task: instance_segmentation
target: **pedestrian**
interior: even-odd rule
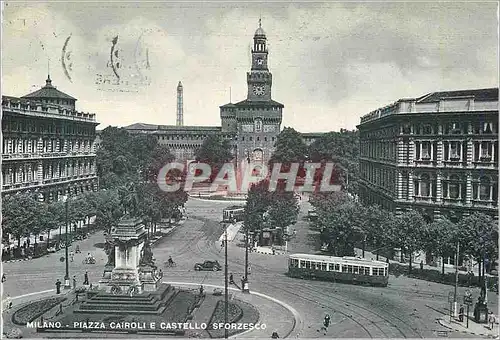
[[[489,314],[488,321],[489,325],[490,323],[490,330],[493,330],[493,326],[494,326],[496,320],[495,319],[495,315],[494,317],[493,312],[490,312]]]
[[[71,251],[70,254],[71,262],[74,262],[74,255],[75,255],[73,251]]]
[[[463,322],[464,316],[464,306],[460,306],[459,313],[459,322]]]
[[[76,276],[73,276],[73,288],[76,289]]]
[[[420,269],[422,272],[423,269],[423,264],[424,266],[423,261],[424,260],[421,260],[420,265]]]
[[[84,280],[83,285],[89,285],[89,281],[88,272],[85,272],[84,276]]]
[[[200,292],[200,296],[202,296],[204,292],[204,288],[203,285],[200,285],[199,292]]]
[[[58,278],[55,284],[56,286],[56,294],[60,294],[61,292],[61,282]]]
[[[325,318],[324,319],[324,324],[325,328],[328,328],[330,322],[330,318],[329,314],[326,314]]]
[[[163,276],[163,272],[161,268],[159,271],[159,278],[162,278]]]
[[[4,283],[6,281],[6,277],[4,272],[2,275],[1,282]]]
[[[11,309],[12,307],[12,301],[10,297],[10,295],[9,293],[6,297],[6,299],[4,301],[4,307],[5,305],[7,309]]]
[[[234,284],[233,275],[231,272],[229,278],[229,283],[232,284]]]

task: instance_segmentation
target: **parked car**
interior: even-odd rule
[[[218,261],[210,261],[208,260],[202,263],[196,263],[194,267],[195,270],[198,271],[220,271],[222,268]]]

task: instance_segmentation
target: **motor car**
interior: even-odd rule
[[[198,271],[220,271],[222,268],[218,261],[212,261],[208,260],[201,263],[196,263],[194,267],[195,270]]]

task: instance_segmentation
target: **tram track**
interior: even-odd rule
[[[356,303],[333,296],[325,296],[324,290],[307,284],[307,292],[296,290],[297,282],[286,282],[286,278],[280,278],[278,282],[275,280],[277,271],[269,269],[262,265],[252,263],[252,267],[259,270],[259,276],[266,276],[266,285],[287,293],[292,296],[296,296],[303,300],[334,311],[342,315],[344,319],[349,319],[357,325],[371,338],[378,337],[402,337],[406,338],[411,337],[423,337],[417,329],[407,324],[410,322],[391,313],[384,311],[384,315],[369,308]],[[207,228],[212,231],[208,236],[206,232],[202,237],[197,237],[193,251],[202,255],[216,256],[219,260],[225,257],[215,245],[215,240],[219,238],[220,231],[215,228]],[[204,227],[208,224],[218,223],[203,216],[191,215],[191,218],[195,219],[203,223]],[[244,261],[233,258],[228,259],[231,264],[244,268]],[[411,290],[395,289],[405,293],[411,293]],[[432,292],[421,292],[423,294],[431,296]]]

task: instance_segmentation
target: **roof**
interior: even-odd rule
[[[245,99],[245,100],[239,102],[235,104],[233,104],[237,107],[253,107],[258,106],[263,107],[261,106],[273,107],[277,106],[283,109],[284,105],[280,103],[273,100],[256,101],[252,100]]]
[[[75,100],[76,102],[76,98],[73,97],[62,92],[58,90],[53,86],[52,85],[51,81],[50,76],[49,76],[46,81],[46,85],[40,89],[36,91],[21,97],[22,98],[53,98],[64,99]]]
[[[124,129],[129,130],[149,130],[154,131],[161,130],[166,131],[164,130],[171,131],[209,131],[220,132],[222,128],[219,126],[188,126],[166,125],[160,125],[141,123],[135,123],[124,127]]]
[[[236,105],[232,103],[230,103],[220,106],[220,108],[232,108],[236,107]]]
[[[380,265],[387,266],[387,263],[380,261],[370,260],[362,258],[354,257],[338,257],[321,255],[309,254],[290,254],[289,257],[291,258],[308,260],[313,261],[323,261],[328,262],[332,261],[339,262],[357,262],[360,264],[365,264]]]
[[[416,99],[417,103],[426,103],[437,102],[441,99],[461,97],[474,97],[474,101],[498,101],[499,92],[499,88],[487,88],[485,89],[463,90],[451,91],[435,92],[427,94],[421,97]]]
[[[265,38],[265,33],[263,29],[260,26],[256,31],[254,35],[255,36],[264,36]]]

